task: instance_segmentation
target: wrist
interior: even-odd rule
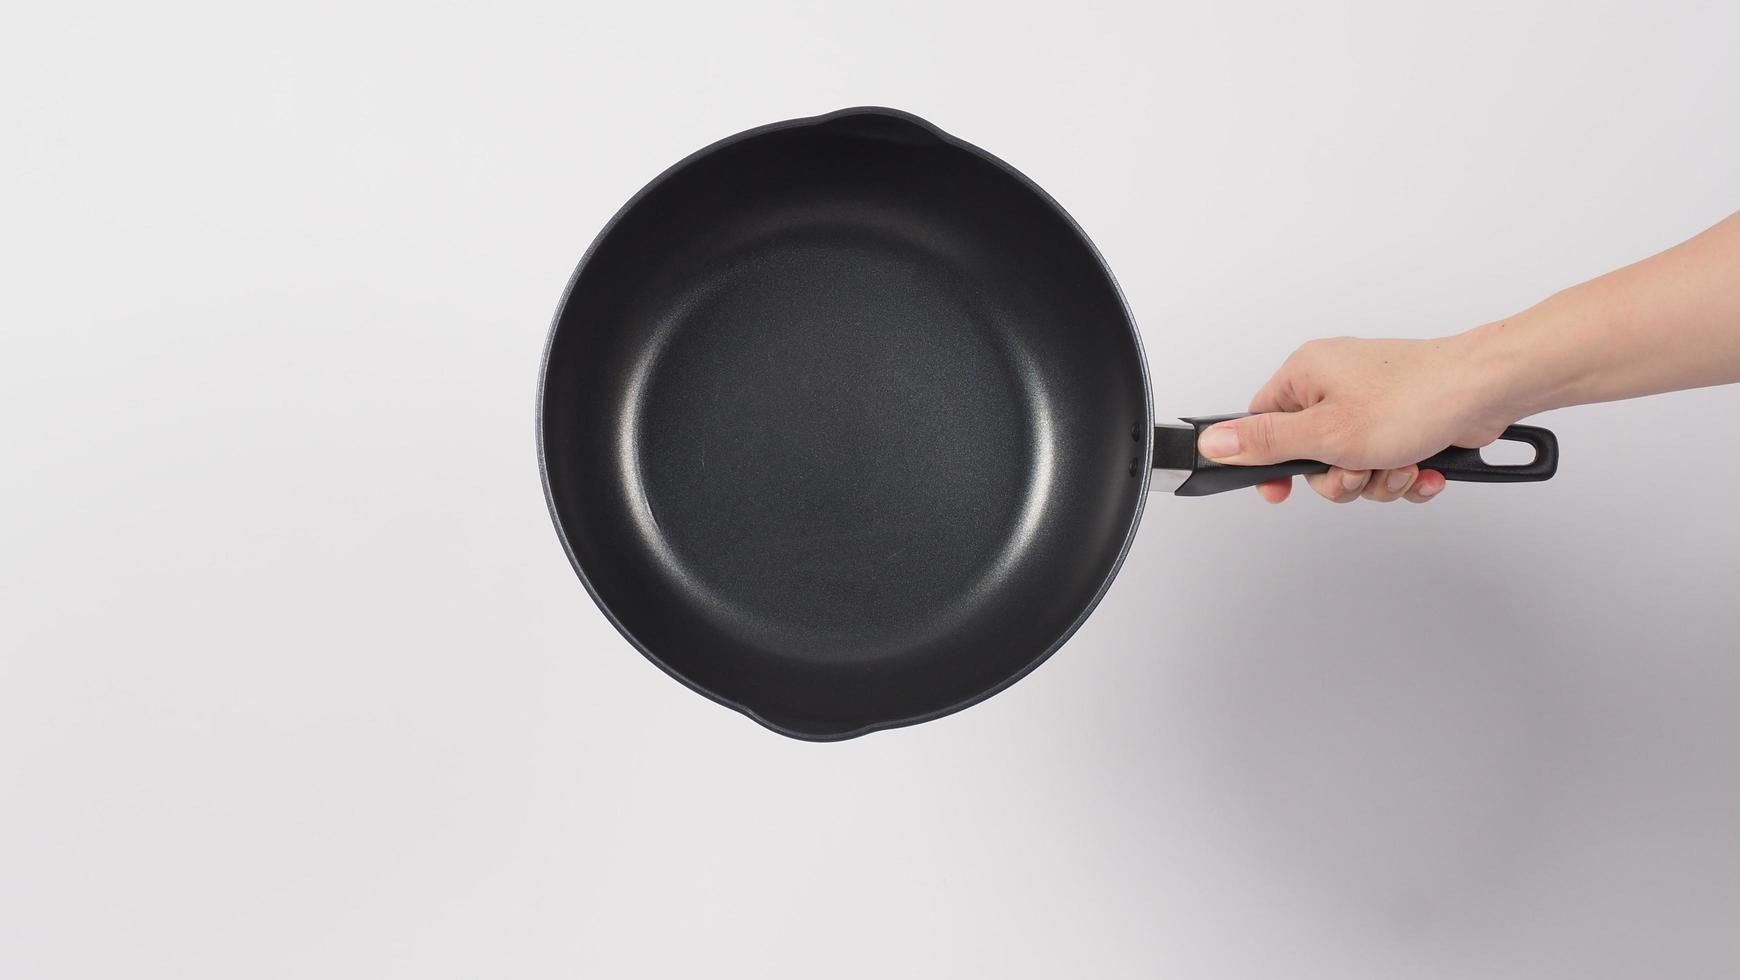
[[[1540,333],[1535,321],[1539,315],[1537,307],[1512,317],[1479,326],[1448,339],[1462,369],[1464,394],[1472,414],[1504,426],[1553,407],[1554,375],[1548,364],[1544,364],[1535,339]]]

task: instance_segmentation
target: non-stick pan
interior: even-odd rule
[[[572,565],[606,617],[651,661],[691,688],[789,737],[828,741],[937,718],[987,698],[1038,666],[1076,630],[1107,589],[1131,541],[1150,488],[1197,496],[1327,467],[1307,460],[1270,467],[1218,467],[1195,454],[1195,433],[1211,418],[1155,427],[1139,335],[1113,277],[1084,233],[1042,189],[999,159],[905,112],[864,107],[764,126],[717,142],[671,167],[634,196],[600,232],[567,285],[547,343],[539,397],[538,441],[546,499]],[[1533,443],[1537,459],[1523,466],[1487,466],[1475,450],[1450,450],[1421,464],[1456,480],[1546,480],[1557,460],[1551,433],[1517,425],[1505,437]]]

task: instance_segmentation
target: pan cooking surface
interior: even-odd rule
[[[564,298],[545,359],[539,437],[551,510],[577,570],[606,614],[647,657],[698,690],[798,738],[838,738],[947,713],[996,691],[1044,659],[1089,612],[1114,573],[1141,509],[1150,421],[1142,356],[1122,301],[1091,246],[1055,204],[1008,167],[906,115],[861,110],[770,127],[715,144],[648,185],[599,238]]]
[[[747,643],[826,661],[893,656],[949,628],[970,596],[993,587],[1043,463],[1034,416],[1044,405],[1024,384],[993,317],[958,271],[901,242],[864,234],[849,224],[770,236],[731,261],[727,271],[675,315],[667,345],[650,367],[638,413],[638,467],[650,516],[641,530],[709,604],[708,613]]]

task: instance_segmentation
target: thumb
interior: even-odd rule
[[[1278,412],[1258,414],[1218,423],[1203,431],[1197,444],[1201,455],[1216,462],[1234,465],[1267,465],[1300,458],[1325,460],[1330,441],[1325,425],[1325,415],[1314,408],[1298,412]]]

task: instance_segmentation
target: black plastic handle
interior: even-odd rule
[[[1203,430],[1219,422],[1244,417],[1244,413],[1182,419],[1191,427],[1157,426],[1153,462],[1156,468],[1188,470],[1190,475],[1173,492],[1181,496],[1200,496],[1248,487],[1280,477],[1327,472],[1329,465],[1316,460],[1294,460],[1266,466],[1223,465],[1198,454],[1195,443]],[[1511,465],[1487,464],[1479,450],[1452,446],[1419,463],[1419,468],[1438,470],[1446,479],[1465,482],[1507,483],[1538,482],[1552,478],[1558,465],[1558,440],[1550,430],[1535,426],[1511,425],[1498,438],[1525,443],[1535,448],[1535,458],[1528,463]]]

